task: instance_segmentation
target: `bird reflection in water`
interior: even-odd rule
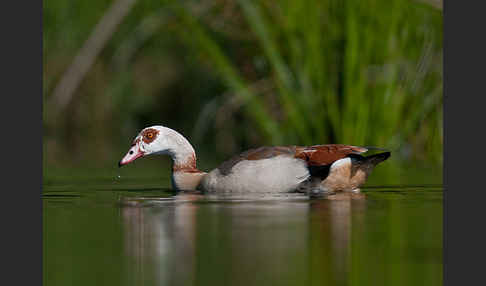
[[[349,264],[351,228],[351,213],[356,220],[365,208],[364,194],[337,194],[324,199],[309,199],[301,195],[288,194],[276,197],[258,195],[258,197],[227,195],[208,196],[192,192],[178,194],[168,199],[152,198],[131,198],[122,204],[121,209],[125,241],[125,253],[131,259],[127,262],[126,277],[127,285],[146,283],[143,285],[186,285],[211,283],[213,285],[242,285],[278,282],[282,285],[304,284],[318,282],[346,282]]]

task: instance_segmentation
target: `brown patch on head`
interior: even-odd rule
[[[147,128],[149,129],[145,129],[142,133],[142,139],[146,144],[153,142],[156,138],[158,136],[159,132],[158,130],[151,128]]]

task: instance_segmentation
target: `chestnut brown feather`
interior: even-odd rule
[[[270,158],[281,155],[293,156],[294,157],[306,161],[308,166],[322,166],[329,165],[338,160],[346,157],[350,154],[359,154],[367,151],[366,148],[340,144],[329,144],[325,145],[303,146],[266,146],[248,150],[222,163],[218,168],[222,175],[228,175],[236,164],[244,160],[258,160]]]
[[[318,166],[329,165],[338,160],[346,157],[351,154],[358,154],[366,152],[367,150],[366,148],[354,146],[339,144],[327,144],[325,145],[319,145],[304,147],[297,147],[296,150],[295,157],[306,161],[309,166]]]

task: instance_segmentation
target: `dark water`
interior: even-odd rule
[[[300,195],[259,196],[255,197],[209,197],[194,193],[174,193],[165,189],[107,183],[91,184],[79,182],[73,184],[62,183],[45,185],[43,190],[44,218],[44,285],[362,285],[442,285],[442,188],[438,186],[404,186],[370,187],[363,189],[364,197],[337,196],[332,199],[309,199]]]

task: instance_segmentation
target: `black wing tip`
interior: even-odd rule
[[[365,157],[367,162],[369,162],[375,165],[386,160],[391,156],[391,152],[390,151],[386,151],[386,152],[375,154]]]
[[[383,157],[383,161],[384,160],[388,159],[391,155],[391,152],[389,151],[385,151],[387,152],[380,153],[376,155],[380,155]]]

